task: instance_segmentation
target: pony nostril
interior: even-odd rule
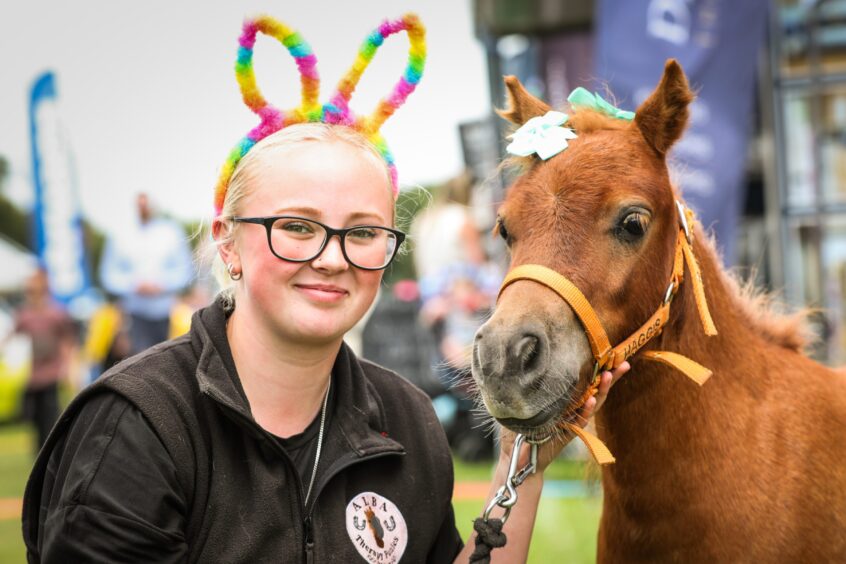
[[[516,353],[521,368],[524,373],[533,369],[537,363],[540,351],[540,341],[536,335],[524,335],[517,344]]]

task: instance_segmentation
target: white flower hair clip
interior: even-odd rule
[[[511,135],[512,142],[506,148],[507,153],[517,156],[525,157],[536,153],[541,160],[546,160],[559,153],[568,147],[568,140],[577,138],[576,133],[570,128],[562,126],[568,119],[568,115],[564,113],[555,111],[548,111],[545,115],[531,118]]]

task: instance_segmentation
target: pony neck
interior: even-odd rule
[[[767,374],[760,374],[761,354],[773,358],[786,353],[785,349],[767,341],[751,328],[741,309],[740,298],[723,272],[718,258],[702,230],[697,227],[694,250],[701,272],[707,298],[718,334],[710,337],[705,335],[696,306],[688,271],[672,306],[670,318],[661,335],[648,348],[680,353],[712,370],[714,374],[701,388],[674,369],[634,356],[631,371],[612,390],[605,405],[597,414],[597,430],[618,461],[605,475],[619,480],[626,476],[642,485],[650,479],[637,473],[618,471],[633,464],[655,469],[655,460],[666,459],[671,465],[678,452],[721,433],[721,426],[754,397],[761,397],[767,384]]]

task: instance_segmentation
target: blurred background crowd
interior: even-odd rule
[[[744,270],[758,285],[780,292],[788,305],[820,308],[813,321],[819,337],[811,353],[820,360],[840,364],[846,354],[846,0],[467,0],[455,3],[373,1],[338,9],[335,20],[360,30],[407,9],[419,12],[430,33],[429,78],[407,113],[416,116],[384,132],[395,151],[403,185],[398,204],[398,227],[411,235],[405,251],[386,273],[380,299],[349,341],[364,356],[398,371],[429,394],[458,457],[469,462],[490,459],[494,450],[489,427],[476,408],[468,379],[469,349],[475,331],[491,310],[508,261],[506,249],[490,232],[511,176],[499,169],[507,128],[492,110],[504,104],[502,75],[516,75],[530,91],[558,107],[581,85],[633,111],[655,84],[667,57],[679,59],[698,94],[687,133],[672,155],[673,174],[685,197],[715,235],[727,265]],[[200,228],[211,212],[213,178],[230,142],[249,127],[230,70],[239,20],[247,13],[266,11],[302,29],[319,55],[321,42],[347,40],[346,26],[327,24],[316,30],[316,9],[265,2],[226,7],[173,7],[163,2],[125,6],[128,15],[101,1],[89,19],[75,7],[41,1],[5,6],[0,31],[3,52],[32,41],[32,51],[11,62],[0,95],[0,303],[0,422],[31,422],[34,446],[40,445],[64,403],[115,363],[153,344],[186,333],[192,313],[215,297],[216,289],[201,256],[208,256],[209,237]],[[364,91],[386,92],[406,48],[387,44],[384,69]],[[177,46],[196,12],[208,11],[206,30],[190,37],[190,48]],[[348,61],[320,60],[329,85]],[[286,92],[294,74],[289,68],[266,89]],[[260,56],[283,68],[285,56],[268,43]],[[36,36],[37,12],[51,12]],[[360,38],[349,35],[350,55]],[[116,26],[115,18],[140,24]]]

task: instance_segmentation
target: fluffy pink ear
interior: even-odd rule
[[[548,104],[529,93],[515,76],[505,76],[504,80],[507,90],[507,108],[502,110],[497,110],[498,115],[507,120],[518,125],[522,125],[530,119],[534,117],[545,115],[551,108]]]
[[[689,113],[688,107],[695,97],[690,89],[685,75],[681,67],[675,59],[668,59],[665,65],[663,76],[655,90],[649,97],[637,110],[634,122],[647,142],[661,155],[665,155],[674,143],[681,137],[687,124]]]
[[[404,104],[408,96],[415,90],[424,70],[426,55],[425,28],[417,15],[408,12],[401,19],[392,21],[387,20],[369,34],[360,48],[353,65],[339,83],[337,89],[328,106],[330,122],[350,125],[356,122],[360,128],[369,134],[376,134],[383,124],[398,108]],[[371,61],[376,52],[386,39],[401,31],[406,31],[409,42],[408,58],[405,70],[389,95],[382,99],[370,116],[355,118],[349,107],[349,101],[364,71]]]

